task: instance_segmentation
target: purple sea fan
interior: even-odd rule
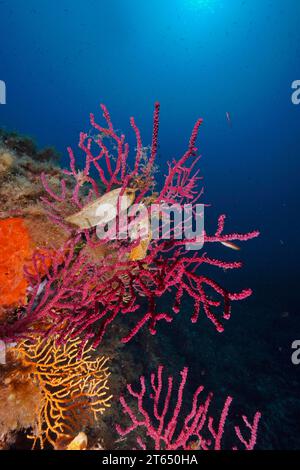
[[[127,385],[128,396],[134,399],[137,406],[129,405],[124,396],[119,397],[124,414],[128,416],[130,423],[125,429],[118,424],[115,429],[122,438],[132,433],[136,436],[136,442],[141,449],[170,450],[176,450],[180,449],[187,450],[195,449],[202,450],[219,450],[223,448],[222,440],[223,436],[230,428],[228,418],[233,398],[228,396],[225,401],[218,421],[210,413],[213,396],[211,392],[203,399],[204,386],[199,386],[194,393],[189,413],[184,415],[184,393],[188,372],[187,366],[180,372],[181,380],[176,393],[173,378],[169,375],[166,388],[163,383],[163,366],[158,366],[157,374],[151,373],[151,390],[147,389],[146,381],[144,376],[140,376],[140,391],[135,391],[131,385]],[[257,410],[251,423],[246,416],[242,415],[243,427],[236,425],[231,430],[235,439],[231,449],[236,450],[238,445],[247,450],[252,450],[256,444],[258,425],[262,414]]]
[[[25,270],[27,279],[29,283],[28,295],[30,300],[14,323],[1,326],[1,335],[7,340],[15,340],[20,337],[27,337],[33,332],[46,336],[58,335],[58,343],[64,342],[70,337],[82,336],[84,342],[93,336],[95,346],[100,342],[107,327],[114,319],[120,310],[125,311],[131,306],[126,299],[127,280],[126,280],[127,266],[123,267],[122,262],[112,264],[110,255],[104,258],[98,263],[92,263],[86,253],[80,250],[81,236],[78,235],[71,239],[57,252],[36,252],[33,257],[33,267]],[[96,331],[92,328],[98,321],[98,327]],[[49,257],[51,257],[51,265],[49,265]]]
[[[195,302],[190,321],[196,323],[202,311],[220,333],[224,328],[224,321],[230,318],[232,301],[244,299],[251,294],[251,289],[245,289],[240,292],[231,292],[204,274],[204,267],[208,265],[226,269],[241,268],[241,262],[227,262],[210,257],[206,252],[188,251],[185,246],[187,241],[174,237],[175,227],[170,230],[169,239],[158,238],[149,240],[97,239],[95,227],[83,228],[71,226],[68,222],[69,214],[65,214],[65,207],[73,206],[75,211],[81,211],[99,197],[118,191],[119,197],[132,190],[137,204],[143,203],[150,215],[152,204],[196,204],[202,195],[199,172],[196,166],[199,160],[195,143],[202,120],[198,120],[193,128],[186,152],[178,160],[170,162],[164,182],[160,190],[154,191],[155,183],[153,171],[157,149],[159,117],[159,104],[155,103],[151,151],[147,161],[143,160],[143,146],[140,133],[132,117],[130,121],[136,137],[136,150],[132,168],[130,168],[129,148],[124,135],[118,136],[114,129],[107,108],[101,104],[106,127],[99,126],[91,114],[91,123],[97,135],[80,133],[79,147],[84,153],[83,162],[78,170],[74,152],[69,148],[70,170],[65,170],[68,180],[73,176],[74,184],[72,195],[66,190],[67,184],[62,178],[60,195],[53,192],[44,174],[42,179],[47,195],[43,199],[52,220],[70,231],[70,240],[55,253],[41,275],[38,267],[43,263],[42,254],[35,253],[32,272],[26,271],[30,284],[29,301],[14,324],[1,326],[1,336],[11,338],[26,335],[33,326],[47,334],[57,333],[63,342],[70,336],[83,336],[83,341],[93,337],[94,347],[100,343],[108,327],[121,315],[129,316],[131,320],[128,333],[121,340],[125,343],[129,341],[147,324],[151,334],[155,334],[159,322],[163,320],[169,323],[180,310],[184,296],[188,296]],[[236,240],[245,241],[258,236],[258,232],[224,234],[225,215],[219,217],[216,233],[211,236],[204,232],[204,242],[208,246],[212,243],[232,244]],[[165,299],[164,304],[169,306],[171,297],[173,303],[163,311],[158,306],[158,299]],[[116,155],[112,155],[106,143],[107,138]],[[143,256],[136,256],[137,250]]]

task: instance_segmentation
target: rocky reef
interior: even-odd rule
[[[182,398],[188,367],[182,369],[178,395],[171,401],[172,377],[168,378],[166,406],[174,405],[174,413],[167,427],[163,426],[167,411],[160,415],[158,411],[162,388],[161,341],[156,336],[158,329],[165,331],[164,344],[168,335],[164,328],[169,326],[183,308],[187,297],[192,303],[189,319],[195,325],[201,316],[219,332],[223,332],[225,322],[230,319],[232,303],[246,298],[252,293],[249,288],[234,293],[205,274],[205,266],[228,270],[241,268],[241,262],[221,260],[202,252],[187,250],[184,242],[176,236],[177,226],[173,227],[165,238],[153,238],[152,233],[142,236],[141,231],[147,224],[152,205],[167,204],[196,205],[203,194],[199,173],[196,141],[202,120],[198,119],[192,130],[186,151],[180,158],[169,163],[168,170],[160,189],[155,178],[160,106],[155,103],[151,147],[143,147],[140,131],[132,117],[130,122],[136,138],[133,162],[129,157],[129,144],[114,129],[108,110],[102,105],[104,127],[91,115],[92,132],[81,133],[79,140],[80,158],[69,148],[69,168],[61,169],[56,151],[50,147],[39,151],[31,138],[0,131],[0,339],[4,358],[0,365],[0,440],[2,448],[96,449],[131,448],[137,444],[146,449],[145,435],[153,437],[155,449],[192,449],[205,450],[221,448],[232,397],[226,396],[217,431],[212,424],[213,417],[206,412],[212,395],[198,404],[198,398],[203,387],[199,386],[193,397]],[[225,233],[225,215],[219,215],[214,234],[203,233],[203,240],[209,246],[220,244],[232,248],[235,241],[242,242],[259,236],[257,231],[245,233]],[[249,450],[255,446],[260,412],[256,412],[251,423],[244,415],[234,428],[237,441]],[[133,205],[139,206],[136,216],[130,215],[130,223],[137,235],[128,237],[112,237],[110,232],[116,220],[123,231],[121,210],[132,210]],[[154,397],[145,390],[151,385],[156,397],[151,417],[145,412],[149,407],[143,402]],[[121,408],[133,421],[125,431],[120,420]],[[158,369],[157,378],[150,374],[150,384],[146,384],[143,371]],[[106,204],[113,208],[109,216],[99,213],[99,207]],[[141,392],[137,392],[128,384],[136,382],[140,375]],[[139,434],[131,441],[126,435],[137,429]],[[202,434],[205,421],[212,439]],[[180,431],[182,420],[192,428]],[[245,438],[241,426],[250,431],[250,438]],[[127,388],[130,396],[126,402],[122,393]],[[99,237],[100,226],[105,230],[105,237]],[[188,242],[194,243],[198,240],[193,236]],[[133,402],[137,397],[138,410]]]

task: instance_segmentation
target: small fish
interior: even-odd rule
[[[36,296],[38,296],[43,292],[45,287],[47,283],[47,280],[46,279],[40,283],[38,287],[38,289],[36,293]],[[31,292],[35,289],[30,286],[27,289],[28,292]]]
[[[189,447],[188,445],[188,450],[201,450],[201,437],[200,439],[190,442]]]
[[[12,342],[10,343],[5,344],[4,341],[0,340],[0,365],[5,365],[6,363],[6,354],[9,349],[15,347],[17,343]]]
[[[223,241],[220,243],[228,248],[238,251],[240,250],[240,247],[232,242],[228,241]]]
[[[230,127],[231,127],[232,123],[230,114],[227,110],[226,114],[226,118]]]
[[[88,442],[86,434],[84,432],[80,432],[68,445],[66,449],[67,450],[86,450],[87,448]]]
[[[132,261],[136,261],[144,259],[146,257],[148,248],[152,237],[151,231],[149,226],[149,222],[148,213],[143,217],[134,222],[131,226],[131,231],[130,235],[132,240],[134,240],[141,236],[140,243],[132,249],[129,255],[129,259]]]
[[[139,244],[136,247],[132,248],[132,249],[129,255],[129,259],[132,261],[136,261],[144,259],[146,257],[148,248],[150,241],[150,239],[144,239],[146,240],[141,240]]]
[[[0,341],[0,363],[1,365],[5,365],[6,363],[6,347],[5,343],[1,340]]]
[[[118,188],[103,195],[84,207],[78,212],[65,218],[66,221],[77,226],[81,229],[88,229],[101,224],[105,225],[116,217],[118,200],[123,188]],[[133,203],[135,195],[133,190],[126,188],[120,199],[120,210],[124,211]],[[112,208],[111,213],[107,210],[109,206]]]

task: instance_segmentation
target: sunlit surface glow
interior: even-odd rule
[[[202,9],[202,10],[206,9],[212,11],[214,11],[215,8],[219,2],[217,1],[219,0],[185,0],[185,2],[188,8],[195,10],[199,10]]]

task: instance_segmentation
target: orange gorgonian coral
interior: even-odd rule
[[[106,365],[108,358],[104,357],[91,357],[92,346],[84,348],[80,357],[78,355],[81,340],[77,338],[68,342],[67,344],[58,346],[53,339],[42,340],[40,337],[32,340],[22,340],[13,350],[21,364],[21,368],[16,370],[16,374],[29,374],[33,381],[39,388],[41,395],[41,400],[37,410],[37,422],[36,427],[28,437],[34,440],[33,449],[39,443],[42,449],[48,441],[54,448],[57,443],[69,442],[87,425],[91,423],[110,406],[111,395],[109,395],[108,378],[110,374]]]
[[[29,233],[22,218],[9,218],[0,221],[0,306],[12,306],[25,303],[27,280],[25,279],[23,269],[26,262],[30,259],[32,252],[30,245],[30,240]]]

